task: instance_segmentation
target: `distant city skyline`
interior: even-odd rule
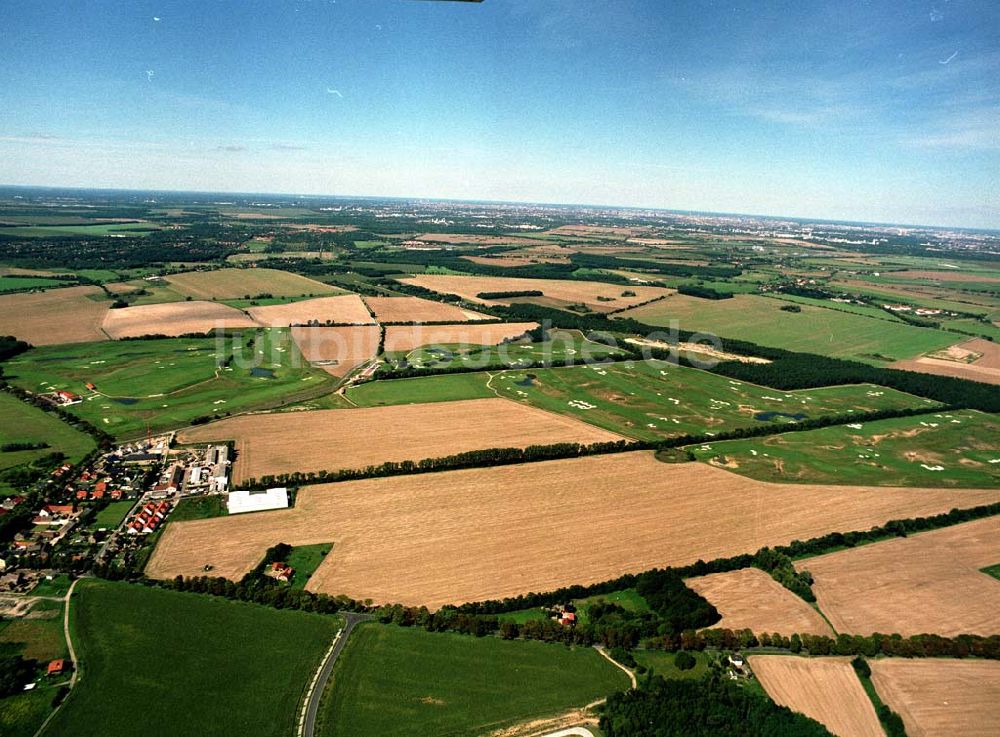
[[[178,0],[139,0],[121,5],[82,0],[0,4],[0,46],[6,62],[0,75],[0,182],[10,185],[469,200],[643,208],[878,223],[1000,228],[1000,5],[982,0],[906,4],[895,2],[659,2],[652,0],[587,5],[570,0],[486,0],[482,3],[430,3],[401,0],[218,0],[209,4]]]

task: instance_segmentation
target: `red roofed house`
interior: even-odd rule
[[[57,659],[49,662],[47,669],[47,675],[50,676],[61,675],[65,669],[65,663],[63,659]]]
[[[88,492],[85,490],[78,490],[76,493],[76,498],[81,500],[85,500],[88,496]]]

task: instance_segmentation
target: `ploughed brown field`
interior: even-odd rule
[[[836,531],[862,530],[895,518],[925,515],[998,500],[1000,491],[876,488],[768,484],[698,464],[662,464],[649,451],[307,486],[299,490],[295,509],[170,524],[146,572],[155,578],[202,575],[206,564],[213,566],[213,574],[238,579],[259,562],[267,548],[281,541],[295,546],[334,541],[335,547],[306,585],[311,590],[388,602],[431,606],[502,597],[606,580],[625,573],[734,555]],[[357,432],[363,443],[383,442],[365,428]],[[433,405],[437,415],[458,402]],[[289,415],[300,423],[305,415]]]
[[[956,660],[926,658],[922,659],[878,659],[870,661],[874,685],[880,696],[903,720],[908,737],[994,737],[1000,733],[1000,661]]]
[[[313,321],[346,324],[374,324],[374,320],[359,296],[354,294],[326,297],[298,301],[288,304],[263,306],[250,308],[249,313],[260,324],[270,327],[286,327],[292,325],[305,325]]]
[[[161,335],[176,336],[192,333],[204,333],[216,328],[249,328],[256,327],[255,323],[239,310],[219,303],[204,301],[192,301],[134,306],[109,310],[104,319],[103,330],[114,339],[147,335]]]
[[[471,324],[424,326],[386,326],[385,352],[404,352],[428,345],[449,345],[453,344],[472,345],[497,345],[505,340],[517,338],[533,328],[537,327],[537,323],[491,323],[487,324]]]
[[[453,305],[415,297],[366,297],[365,300],[379,322],[441,322],[445,321],[460,322],[495,319],[489,316]]]
[[[716,607],[723,619],[713,626],[735,630],[749,629],[756,633],[811,634],[834,636],[834,632],[819,613],[806,602],[779,584],[767,573],[757,568],[748,568],[693,578],[686,581],[688,586],[703,596]]]
[[[212,440],[235,440],[238,454],[233,473],[235,482],[284,473],[361,468],[389,461],[413,461],[446,456],[473,450],[575,442],[586,444],[622,440],[620,436],[574,419],[498,398],[491,398],[432,404],[415,404],[385,407],[268,414],[245,415],[183,430],[179,434],[180,442],[200,442]]]
[[[876,712],[848,658],[809,658],[778,655],[756,655],[747,658],[751,668],[763,687],[775,702],[818,721],[837,737],[885,737]]]
[[[929,633],[950,636],[961,634],[1000,635],[1000,583],[979,570],[1000,562],[1000,517],[992,517],[934,531],[872,544],[798,561],[795,568],[809,570],[815,580],[813,587],[820,608],[839,632],[858,634],[874,633],[910,635]]]
[[[477,297],[480,292],[543,291],[543,297],[528,297],[523,299],[534,302],[567,305],[583,303],[596,312],[608,312],[634,306],[658,297],[671,294],[672,290],[659,287],[624,285],[585,281],[443,275],[420,275],[399,280],[405,283],[415,285],[441,293],[458,295],[470,301],[486,304],[510,305],[510,300],[484,300]],[[636,296],[622,296],[627,291]]]
[[[93,300],[90,296],[103,296],[102,290],[91,285],[53,289],[37,293],[26,293],[0,296],[0,335],[13,335],[34,345],[42,345],[98,341],[108,339],[100,329],[105,315],[109,311],[110,302],[106,300]]]
[[[292,297],[310,294],[320,295],[340,293],[342,290],[291,272],[262,268],[247,269],[227,269],[185,272],[168,276],[167,280],[178,292],[196,299],[239,299],[267,293],[277,297]]]
[[[348,326],[344,327],[296,327],[291,329],[291,334],[300,351],[306,360],[334,376],[342,378],[353,369],[374,357],[377,351],[379,339],[379,328],[375,326]]]
[[[951,360],[930,356],[923,356],[894,363],[890,367],[906,370],[936,375],[962,378],[985,383],[1000,385],[1000,345],[992,341],[976,338],[962,343],[940,352],[943,356],[947,353],[958,359],[970,353],[982,355],[970,363],[959,360]]]

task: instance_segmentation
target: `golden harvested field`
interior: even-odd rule
[[[548,303],[569,305],[583,303],[596,312],[607,312],[633,306],[657,297],[669,295],[673,290],[657,287],[624,285],[585,281],[442,275],[420,275],[410,278],[400,279],[404,283],[416,285],[441,293],[456,294],[470,301],[486,304],[510,304],[509,300],[483,300],[476,297],[480,292],[542,291],[544,297],[526,299],[533,301],[544,300]],[[636,296],[626,297],[622,296],[625,291],[631,291]]]
[[[839,632],[862,634],[875,633],[911,635],[926,633],[953,636],[964,633],[985,635],[1000,634],[1000,583],[978,570],[1000,562],[1000,516],[797,561],[796,568],[810,571],[816,580],[813,586],[820,608]]]
[[[538,323],[491,323],[487,324],[471,324],[424,326],[390,326],[386,327],[385,352],[404,352],[428,345],[449,345],[453,344],[474,345],[496,345],[507,339],[513,339],[536,327]]]
[[[213,271],[194,271],[171,275],[165,279],[179,292],[195,299],[240,299],[268,293],[276,297],[291,297],[313,294],[317,295],[341,293],[342,290],[290,272],[263,268],[231,269],[227,268]]]
[[[686,584],[707,599],[716,607],[723,618],[716,626],[735,630],[750,629],[755,633],[812,634],[833,636],[833,631],[818,612],[802,599],[783,587],[764,571],[756,568],[748,568],[688,579]]]
[[[476,449],[518,447],[566,442],[592,443],[621,440],[619,436],[571,418],[497,398],[430,404],[415,404],[385,407],[248,415],[183,430],[179,436],[182,442],[201,442],[207,440],[236,440],[238,454],[233,473],[236,481],[271,474],[359,468],[388,461],[418,460],[446,456]]]
[[[944,270],[938,271],[906,270],[890,272],[885,275],[895,279],[922,279],[951,282],[969,282],[992,283],[1000,283],[1000,279],[987,275],[965,272]]]
[[[549,590],[576,583],[587,584],[658,566],[680,565],[743,553],[835,531],[862,530],[894,518],[924,515],[996,500],[1000,492],[782,485],[758,482],[698,464],[661,464],[648,451],[310,486],[299,490],[295,509],[170,524],[146,572],[158,578],[201,574],[208,563],[217,575],[238,579],[258,563],[267,548],[281,541],[295,546],[334,541],[334,550],[309,580],[308,589],[378,601],[435,606]],[[386,441],[361,428],[355,434],[380,445]],[[460,403],[433,405],[436,416]],[[350,417],[361,410],[337,410]],[[287,416],[302,423],[304,415]]]
[[[960,357],[964,353],[981,354],[981,357],[969,363],[958,360],[926,356],[894,363],[891,367],[901,369],[936,375],[957,377],[990,384],[1000,384],[1000,344],[984,339],[971,339],[938,353],[945,356],[949,350],[954,357]]]
[[[462,322],[495,319],[490,316],[461,308],[457,306],[415,297],[366,297],[365,301],[379,322],[441,322],[445,321]]]
[[[377,351],[379,339],[379,328],[375,326],[350,326],[346,327],[297,327],[291,329],[291,334],[296,344],[306,360],[334,376],[342,378],[354,368],[374,357]]]
[[[748,658],[748,662],[761,684],[774,701],[821,723],[836,737],[885,737],[874,708],[848,658],[833,657],[809,658],[778,655],[755,655]]]
[[[419,241],[454,244],[467,243],[485,246],[490,245],[518,244],[523,245],[533,245],[538,243],[537,239],[515,236],[494,236],[474,234],[453,234],[425,233],[416,237]]]
[[[103,328],[107,335],[115,339],[148,335],[160,335],[177,336],[189,333],[204,333],[216,328],[251,328],[257,325],[241,311],[223,304],[205,301],[193,301],[133,306],[119,309],[108,310],[103,323]]]
[[[286,327],[292,325],[305,325],[311,321],[322,323],[359,324],[374,324],[374,320],[360,297],[354,294],[348,294],[337,296],[316,298],[286,304],[255,307],[249,309],[249,313],[257,322],[270,327]]]
[[[0,296],[0,335],[13,335],[34,345],[44,345],[105,340],[107,336],[101,331],[101,325],[110,305],[110,301],[90,299],[91,296],[102,295],[102,289],[90,286],[79,286],[54,289],[37,293],[26,293]]]
[[[1000,733],[1000,661],[949,660],[937,658],[915,659],[871,659],[872,679],[880,697],[901,716],[909,737],[994,737]]]
[[[518,251],[510,256],[493,256],[489,257],[479,256],[462,256],[462,258],[474,263],[491,266],[506,267],[516,267],[542,263],[568,263],[568,256],[534,256],[528,255],[523,251]]]

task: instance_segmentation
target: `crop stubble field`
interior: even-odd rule
[[[453,305],[416,297],[365,297],[365,301],[379,322],[440,322],[445,321],[462,322],[494,319],[489,316]]]
[[[193,333],[204,333],[218,328],[239,329],[256,327],[256,323],[239,310],[225,305],[208,301],[190,301],[132,306],[108,311],[103,323],[103,329],[112,339],[131,338],[147,335],[160,335],[177,336]]]
[[[235,439],[238,456],[234,468],[234,478],[237,483],[248,478],[298,471],[302,472],[359,468],[388,461],[422,460],[478,449],[514,447],[571,442],[586,444],[620,440],[619,436],[567,418],[495,398],[433,404],[420,404],[344,410],[327,410],[242,416],[184,430],[178,435],[181,442],[189,443]]]
[[[98,287],[80,286],[55,289],[37,293],[26,293],[0,296],[0,335],[13,335],[34,345],[46,345],[104,340],[108,337],[101,330],[102,323],[111,303],[90,298],[104,295]]]
[[[287,297],[311,294],[319,295],[340,293],[340,289],[291,272],[262,268],[246,269],[223,269],[211,271],[194,271],[171,275],[166,279],[178,292],[196,299],[235,299],[267,293],[277,297]]]
[[[936,375],[962,378],[985,383],[1000,384],[1000,345],[990,340],[979,338],[957,344],[959,352],[971,352],[982,356],[969,363],[958,360],[952,360],[936,357],[937,353],[895,363],[892,367],[901,369]]]
[[[908,737],[994,737],[1000,733],[1000,665],[997,661],[953,660],[937,658],[915,659],[893,659],[872,659],[872,680],[881,698],[902,717]]]
[[[722,620],[715,626],[735,630],[750,629],[755,632],[779,633],[789,635],[796,633],[833,636],[833,631],[820,614],[802,599],[785,588],[765,572],[757,568],[747,568],[688,579],[686,584],[711,602],[722,616]]]
[[[875,632],[911,635],[929,632],[946,636],[965,634],[1000,634],[1000,583],[979,570],[1000,561],[1000,517],[993,517],[903,538],[895,539],[798,561],[795,567],[810,571],[815,580],[813,587],[819,606],[839,632],[866,634]]]
[[[659,297],[671,294],[672,290],[656,287],[614,284],[584,281],[495,277],[439,275],[422,275],[399,280],[404,283],[418,286],[441,293],[458,295],[469,301],[484,304],[510,304],[510,299],[486,300],[480,299],[477,295],[483,292],[542,291],[544,297],[530,297],[525,300],[542,303],[553,302],[560,304],[584,304],[594,312],[608,312],[632,306]],[[625,291],[631,292],[634,296],[622,296]]]
[[[808,658],[779,655],[755,655],[748,658],[750,666],[764,688],[774,701],[820,722],[837,737],[885,737],[874,708],[848,658]]]
[[[374,320],[360,297],[354,293],[329,297],[323,297],[284,304],[255,307],[251,307],[248,311],[251,317],[260,324],[275,327],[286,327],[292,325],[304,325],[312,321],[346,324],[373,324]]]
[[[343,327],[299,327],[291,328],[291,335],[305,359],[333,376],[344,377],[354,368],[376,356],[379,340],[379,328],[375,326],[347,326]]]
[[[996,501],[1000,490],[962,491],[813,486],[786,486],[761,483],[697,464],[661,464],[647,451],[509,466],[424,474],[407,478],[381,478],[306,487],[300,490],[294,509],[237,517],[170,524],[146,572],[157,579],[200,574],[208,563],[217,575],[238,579],[259,561],[267,547],[280,542],[297,545],[334,541],[334,550],[311,578],[307,589],[384,602],[439,605],[547,590],[575,583],[590,583],[658,566],[679,565],[752,551],[830,532],[865,529],[890,519],[924,515]]]
[[[426,345],[496,345],[506,340],[515,338],[536,327],[538,323],[490,323],[486,324],[472,324],[412,326],[390,326],[386,327],[385,348],[386,353],[410,351]]]

